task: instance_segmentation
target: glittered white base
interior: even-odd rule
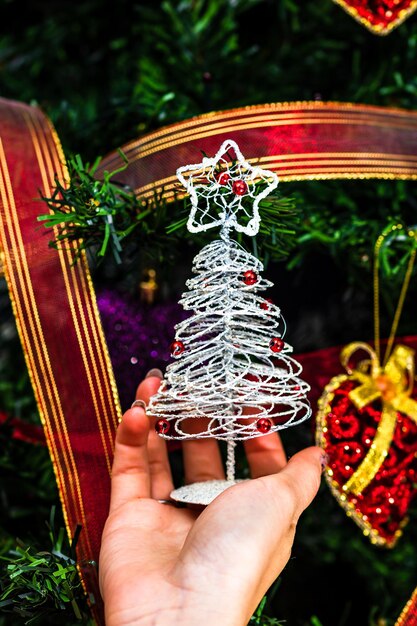
[[[242,480],[233,481],[221,480],[212,480],[210,481],[200,482],[184,486],[172,491],[170,496],[173,500],[187,504],[203,505],[204,506],[210,504],[217,496],[230,487],[242,481]]]

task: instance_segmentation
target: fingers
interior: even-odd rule
[[[218,576],[219,554],[226,570],[234,571],[237,576],[240,598],[250,599],[252,595],[251,610],[284,567],[290,556],[298,517],[311,501],[316,493],[320,482],[322,449],[313,447],[296,454],[279,473],[240,483],[226,490],[211,503],[201,514],[187,537],[182,550],[181,567],[187,567],[186,552],[191,551],[192,556],[189,576],[193,576],[198,559],[204,557],[207,565],[204,570],[210,574],[210,565],[214,576]]]
[[[285,452],[279,435],[276,432],[244,441],[244,446],[252,478],[256,478],[279,472],[286,464],[287,460]],[[259,409],[248,407],[244,407],[243,412],[246,421],[251,421],[255,422],[259,417]]]
[[[311,447],[303,450],[294,455],[278,475],[265,477],[263,480],[268,481],[274,486],[279,507],[280,498],[285,497],[293,509],[295,519],[298,519],[301,514],[309,505],[316,495],[320,485],[322,469],[322,461],[324,453],[322,449],[317,447]]]
[[[188,441],[183,443],[183,452],[185,480],[186,484],[205,481],[209,480],[224,479],[225,475],[218,445],[215,440],[205,439],[201,440]]]
[[[283,469],[287,462],[285,451],[278,433],[271,433],[271,434],[244,441],[244,446],[252,478],[256,478],[276,473]]]
[[[111,484],[111,495],[110,512],[132,500],[139,498],[145,498],[150,496],[150,486],[147,447],[147,443],[149,427],[149,421],[143,409],[139,407],[134,407],[126,412],[117,430]]]
[[[154,427],[155,420],[149,417],[150,429],[148,439],[148,463],[150,475],[151,493],[151,497],[158,499],[167,499],[174,488],[166,444],[165,440],[158,436]],[[152,370],[138,387],[135,398],[143,400],[148,405],[151,396],[157,392],[162,380],[162,373],[158,370]]]
[[[147,404],[149,403],[151,396],[155,394],[158,390],[160,386],[163,377],[162,372],[158,369],[151,369],[148,373],[144,379],[139,385],[136,392],[136,399],[141,399]],[[164,441],[160,439],[160,437],[159,440]]]
[[[272,505],[272,516],[275,521],[274,525],[281,527],[281,533],[276,532],[274,541],[270,545],[273,555],[264,569],[261,579],[261,586],[264,591],[271,585],[290,558],[298,518],[313,500],[319,488],[321,479],[323,451],[317,447],[312,447],[301,451],[292,457],[285,467],[278,474],[261,478],[268,486],[269,497]]]
[[[185,480],[186,484],[218,479],[224,479],[225,476],[221,457],[217,441],[213,439],[201,439],[195,440],[184,441],[182,445],[183,453]],[[209,422],[203,418],[199,418],[198,420],[190,419],[187,428],[187,432],[193,432],[193,430],[200,432],[205,429],[204,421]]]

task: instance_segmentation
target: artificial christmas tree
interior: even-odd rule
[[[278,307],[258,294],[273,284],[262,278],[263,264],[230,237],[234,230],[253,236],[258,232],[260,220],[258,203],[278,185],[277,174],[249,165],[234,141],[226,140],[212,159],[205,157],[201,163],[181,168],[176,172],[190,195],[192,206],[187,226],[190,231],[197,232],[220,227],[220,238],[204,247],[194,260],[193,272],[196,276],[187,281],[188,291],[183,294],[180,304],[194,313],[176,326],[176,337],[170,352],[176,360],[168,366],[165,380],[157,394],[151,400],[147,413],[155,417],[157,432],[166,439],[183,439],[212,437],[227,442],[227,480],[200,483],[174,491],[172,497],[196,504],[207,504],[219,493],[235,482],[235,442],[277,431],[307,419],[311,412],[306,396],[309,386],[298,377],[301,372],[301,365],[288,355],[293,349],[284,342],[285,325]]]

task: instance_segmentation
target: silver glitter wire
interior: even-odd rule
[[[300,423],[310,416],[311,410],[306,397],[309,387],[299,376],[302,370],[300,364],[290,356],[293,347],[286,343],[280,352],[273,352],[270,346],[271,338],[284,338],[285,323],[277,307],[258,294],[274,284],[259,276],[263,270],[263,264],[229,237],[229,233],[238,214],[233,212],[233,220],[225,210],[221,223],[221,238],[205,246],[193,261],[193,277],[186,282],[187,289],[180,301],[184,309],[193,313],[176,326],[176,341],[183,342],[184,350],[167,368],[165,378],[158,392],[151,399],[147,412],[156,418],[167,420],[170,430],[162,436],[166,439],[192,439],[213,438],[228,441],[227,464],[227,480],[234,480],[234,449],[237,442],[264,435],[257,426],[258,420],[265,418],[270,422],[269,434]],[[249,270],[255,271],[256,281],[254,285],[245,285],[243,274]],[[227,169],[227,174],[234,175],[232,169]]]
[[[192,206],[186,228],[191,232],[200,232],[215,227],[233,228],[237,231],[253,236],[258,232],[260,223],[259,208],[259,202],[268,195],[278,184],[278,176],[274,173],[249,164],[244,158],[237,144],[231,140],[226,140],[213,158],[205,157],[201,163],[180,167],[177,171],[177,176],[189,193]],[[242,182],[246,185],[246,192],[241,195],[234,192],[234,185],[237,181]],[[230,164],[230,154],[233,150],[235,157],[234,161]],[[261,188],[254,182],[262,182],[266,184]],[[239,221],[242,216],[246,218],[243,224]],[[253,202],[248,202],[249,197]]]

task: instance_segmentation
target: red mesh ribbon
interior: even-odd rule
[[[166,127],[125,145],[122,149],[129,161],[129,167],[116,178],[136,190],[137,194],[150,199],[158,192],[168,199],[180,188],[175,173],[179,164],[193,163],[202,151],[212,156],[224,140],[229,139],[236,141],[245,157],[251,162],[278,173],[281,181],[305,180],[382,178],[389,179],[417,179],[417,113],[403,110],[361,105],[314,102],[260,105],[204,115]],[[113,170],[124,165],[117,151],[103,159],[100,170]]]
[[[77,557],[85,564],[81,572],[87,589],[94,597],[93,612],[98,623],[103,623],[102,612],[95,567],[86,562],[97,560],[103,523],[107,514],[109,498],[109,476],[118,411],[118,399],[88,270],[85,260],[72,267],[73,249],[58,252],[48,247],[50,236],[36,221],[37,215],[46,209],[39,203],[39,193],[51,196],[55,174],[64,182],[66,173],[63,156],[55,134],[48,121],[39,110],[22,104],[0,100],[0,232],[5,264],[5,271],[19,332],[53,463],[68,532],[71,537],[78,523],[82,525]]]
[[[57,138],[48,121],[39,110],[19,103],[0,100],[0,237],[5,259],[6,275],[21,339],[56,475],[68,531],[71,535],[78,523],[83,526],[79,546],[79,557],[83,560],[97,560],[102,529],[107,514],[109,497],[109,474],[112,458],[114,433],[120,408],[85,257],[73,267],[73,248],[57,252],[47,246],[50,237],[36,221],[37,215],[46,210],[38,201],[40,189],[45,196],[51,195],[56,173],[63,182],[66,175],[64,161]],[[179,164],[193,163],[200,153],[214,154],[223,140],[229,138],[236,140],[244,153],[251,161],[278,172],[282,181],[339,178],[359,179],[364,178],[417,179],[417,114],[405,111],[347,104],[301,103],[263,105],[210,114],[167,127],[128,144],[123,149],[129,160],[129,167],[117,177],[146,198],[161,190],[166,198],[172,197],[176,186],[175,171]],[[339,352],[338,348],[304,356],[306,376],[318,396],[326,382],[339,371]],[[97,623],[104,623],[94,567],[84,567],[82,573],[86,588],[95,598],[94,615]],[[102,161],[101,171],[121,166],[120,155],[113,153]]]

